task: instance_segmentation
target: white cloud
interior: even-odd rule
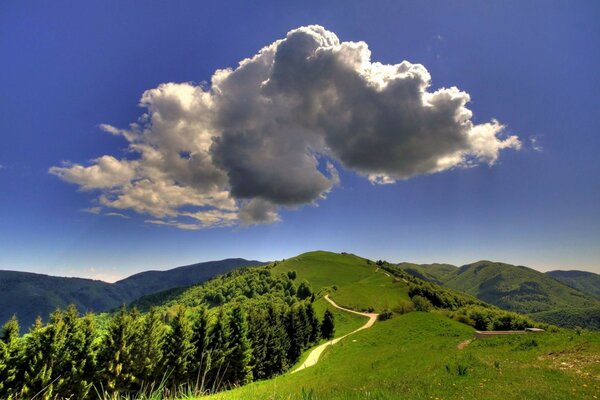
[[[95,206],[93,207],[92,207],[81,209],[82,213],[83,212],[89,213],[97,215],[101,213],[102,209],[101,207]]]
[[[104,216],[115,217],[117,217],[125,219],[129,219],[130,217],[124,214],[115,212],[107,212],[109,213],[105,213]]]
[[[338,174],[330,160],[369,179],[373,183],[386,184],[420,175],[481,164],[495,164],[502,149],[520,149],[521,143],[516,136],[505,137],[503,125],[496,120],[476,125],[468,108],[469,94],[454,87],[429,91],[431,76],[424,66],[406,61],[391,66],[373,62],[367,44],[363,42],[340,42],[336,35],[319,26],[308,26],[291,31],[283,38],[262,49],[253,57],[242,60],[236,68],[216,70],[208,87],[185,83],[165,83],[143,93],[140,104],[147,111],[125,130],[106,124],[99,125],[102,130],[126,139],[131,157],[118,159],[108,154],[93,160],[88,165],[72,164],[49,168],[51,173],[86,190],[99,190],[98,202],[104,207],[133,211],[151,216],[147,223],[190,229],[275,222],[279,220],[278,207],[294,208],[322,200],[339,182]]]
[[[530,136],[529,139],[530,145],[533,150],[537,152],[543,152],[543,147],[540,143],[539,138],[538,136]]]

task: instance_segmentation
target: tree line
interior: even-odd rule
[[[297,300],[290,304],[282,302],[237,303],[229,306],[210,309],[203,305],[195,308],[178,305],[167,310],[154,308],[143,314],[136,310],[123,307],[111,316],[105,328],[98,326],[99,319],[92,314],[80,316],[75,306],[54,312],[46,325],[39,318],[27,334],[20,336],[18,320],[14,317],[5,324],[0,332],[0,398],[9,400],[34,397],[42,399],[69,398],[83,399],[104,396],[160,390],[167,394],[173,394],[192,391],[196,394],[206,393],[244,384],[283,373],[298,361],[302,352],[324,338],[332,338],[334,333],[333,314],[327,309],[322,320],[317,317],[311,300]]]

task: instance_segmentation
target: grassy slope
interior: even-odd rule
[[[538,271],[526,267],[482,261],[461,267],[453,277],[445,282],[445,285],[451,288],[464,291],[488,302],[511,311],[530,313],[570,307],[592,307],[596,301],[592,297],[567,286],[553,279]]]
[[[417,264],[404,262],[404,263],[397,264],[399,268],[414,276],[427,281],[441,285],[455,274],[458,268],[455,266],[447,264],[425,264],[421,265]]]
[[[591,272],[574,270],[572,271],[554,271],[546,272],[547,275],[562,282],[567,285],[583,292],[591,294],[600,299],[600,275]]]
[[[358,333],[326,351],[318,365],[295,374],[288,374],[269,381],[258,382],[235,390],[216,395],[210,398],[223,400],[244,399],[364,399],[428,399],[432,398],[457,399],[467,398],[492,399],[520,398],[540,399],[590,398],[600,392],[600,334],[586,332],[578,336],[572,331],[520,336],[492,338],[477,340],[463,350],[456,349],[459,343],[472,336],[473,329],[434,313],[411,313],[376,324],[373,328]],[[466,375],[458,375],[458,366],[467,367]],[[303,397],[302,390],[313,393],[314,397]],[[532,338],[538,344],[532,346]]]
[[[316,251],[303,254],[279,263],[272,271],[277,272],[297,271],[297,283],[305,279],[311,284],[314,291],[323,293],[328,292],[339,305],[358,310],[365,310],[372,306],[376,312],[385,309],[390,309],[397,305],[400,301],[408,299],[407,286],[402,282],[395,282],[394,279],[377,270],[375,263],[368,264],[366,259],[348,254],[340,254],[321,251]],[[336,290],[332,289],[334,285]]]
[[[413,275],[447,287],[468,293],[484,301],[510,311],[514,311],[529,314],[537,319],[554,324],[569,326],[579,325],[597,328],[600,324],[599,302],[595,297],[560,282],[548,275],[526,267],[486,261],[481,261],[452,270],[449,265],[416,265],[404,263],[398,266]],[[561,324],[563,320],[570,323]]]

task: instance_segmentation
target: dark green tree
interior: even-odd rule
[[[241,307],[237,306],[233,310],[229,320],[229,341],[231,344],[231,350],[228,355],[227,360],[227,369],[225,373],[226,381],[231,385],[236,386],[245,384],[252,381],[252,368],[251,364],[252,350],[251,344],[248,335],[248,324],[245,313]]]
[[[5,399],[18,396],[18,389],[22,381],[18,377],[20,362],[22,355],[22,342],[19,335],[20,327],[15,315],[3,326],[0,336],[0,340],[3,354],[3,367],[0,367],[0,398]]]
[[[305,280],[303,280],[300,284],[297,290],[297,297],[303,300],[312,296],[312,289],[309,282]]]
[[[108,331],[104,339],[99,357],[99,361],[102,366],[101,376],[104,388],[110,396],[118,393],[126,393],[134,390],[137,379],[134,373],[135,369],[133,349],[135,335],[137,328],[137,322],[123,305],[119,311],[111,320],[109,324]]]
[[[140,330],[135,336],[134,344],[135,372],[140,381],[149,384],[160,381],[162,377],[164,338],[165,340],[165,327],[160,312],[155,308],[151,308],[149,312],[144,316],[140,326]]]
[[[321,337],[325,339],[332,339],[334,336],[335,330],[334,315],[328,308],[325,312],[322,324],[321,325]]]
[[[226,363],[228,358],[229,352],[231,351],[229,338],[230,334],[229,329],[228,318],[223,308],[220,308],[216,323],[210,332],[208,348],[211,356],[211,361],[209,370],[207,376],[207,385],[210,385],[212,390],[221,388],[223,378],[228,367]]]
[[[49,323],[44,327],[41,326],[41,321],[36,323],[27,338],[25,351],[27,360],[23,368],[25,385],[23,387],[23,397],[36,395],[38,393],[42,393],[40,397],[43,399],[52,399],[56,393],[56,389],[66,377],[62,375],[61,366],[61,362],[69,357],[65,350],[67,340],[66,333],[66,325],[65,316],[63,311],[58,310],[51,314]]]
[[[267,310],[263,307],[255,308],[248,314],[249,338],[252,345],[252,354],[253,376],[255,380],[264,379],[268,376],[267,369],[267,361],[270,356],[268,345],[271,339],[271,327]]]
[[[177,310],[169,325],[170,328],[166,335],[163,353],[164,355],[164,369],[168,377],[169,382],[174,385],[179,385],[187,381],[189,376],[189,371],[192,360],[194,349],[192,342],[192,327],[186,315],[186,307],[180,306]]]
[[[321,325],[313,306],[310,302],[306,307],[306,313],[308,321],[309,327],[309,343],[313,344],[318,342],[321,336]]]
[[[288,354],[290,349],[290,341],[286,327],[286,314],[282,308],[270,303],[268,311],[268,320],[270,328],[268,331],[266,339],[268,356],[266,360],[265,371],[267,378],[281,373],[285,371],[289,368]]]
[[[208,349],[209,343],[209,338],[210,330],[208,312],[205,306],[201,306],[196,319],[193,325],[192,342],[194,349],[190,366],[190,379],[195,385],[197,388],[203,386],[207,371],[210,365],[211,359],[210,353]]]

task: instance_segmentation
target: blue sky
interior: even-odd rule
[[[600,167],[596,159],[600,145],[597,118],[600,101],[600,7],[594,2],[307,2],[295,5],[278,2],[226,3],[176,2],[55,2],[3,2],[0,6],[0,136],[0,268],[111,280],[147,269],[164,269],[195,262],[232,257],[279,259],[316,249],[353,252],[370,258],[396,261],[466,263],[486,258],[543,269],[583,269],[600,273]],[[330,146],[332,156],[320,155],[315,173],[325,186],[303,201],[280,197],[280,182],[259,193],[228,180],[237,202],[227,215],[233,215],[257,198],[269,213],[255,213],[247,226],[236,220],[226,226],[191,230],[167,225],[193,209],[188,204],[176,209],[174,216],[136,212],[136,207],[103,207],[97,214],[83,211],[97,206],[104,189],[82,190],[83,178],[66,176],[76,164],[88,169],[99,157],[110,156],[125,163],[138,158],[123,135],[113,135],[100,129],[100,123],[125,130],[147,110],[138,106],[142,93],[169,81],[207,90],[215,70],[233,67],[297,28],[314,24],[321,25],[344,42],[366,42],[373,62],[422,64],[431,76],[430,92],[455,86],[469,94],[473,125],[484,124],[496,119],[506,126],[501,137],[517,136],[522,147],[501,149],[492,166],[487,157],[468,169],[458,164],[435,173],[423,170],[403,180],[406,168],[395,163],[368,167],[343,156],[345,148]],[[237,147],[221,145],[221,155],[228,171],[239,171]],[[397,182],[389,185],[372,184],[366,177],[371,168],[384,168]],[[263,178],[248,174],[239,179],[246,183]],[[234,136],[223,136],[223,143],[234,143]],[[340,180],[326,168],[329,160]],[[57,173],[48,173],[51,167],[64,168]]]

